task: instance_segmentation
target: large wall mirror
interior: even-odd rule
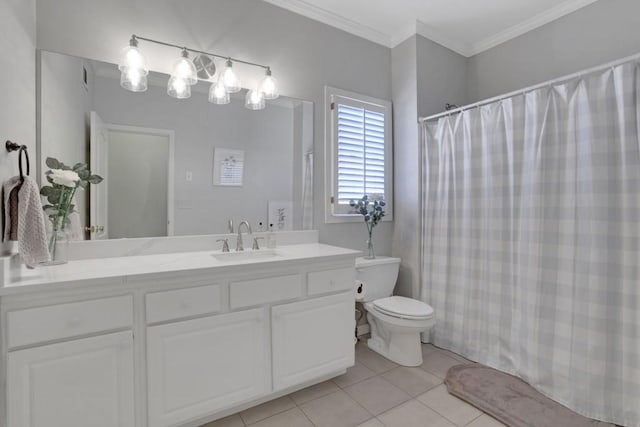
[[[202,81],[193,87],[191,98],[180,100],[169,97],[166,92],[167,75],[150,73],[148,91],[141,93],[131,93],[119,87],[119,73],[116,65],[40,50],[38,73],[38,107],[40,180],[44,183],[45,161],[48,156],[70,165],[80,162],[89,164],[93,172],[104,176],[105,182],[78,193],[76,200],[79,222],[73,234],[76,239],[126,238],[225,233],[229,221],[248,220],[254,229],[269,225],[270,207],[287,217],[274,226],[289,229],[311,228],[310,208],[312,183],[313,103],[285,97],[268,102],[266,109],[255,112],[244,108],[244,90],[227,105],[213,105],[206,100],[210,83]]]

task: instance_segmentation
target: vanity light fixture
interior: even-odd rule
[[[138,48],[138,42],[136,37],[132,36],[129,42],[129,45],[124,48],[121,53],[118,67],[121,72],[120,86],[128,90],[134,92],[142,92],[147,90],[147,82],[148,68],[144,57]]]
[[[229,93],[225,89],[223,80],[220,76],[210,87],[208,97],[208,101],[214,104],[220,105],[229,104],[230,102],[230,97]]]
[[[229,57],[226,62],[226,65],[222,75],[223,79],[224,87],[228,93],[235,93],[239,92],[242,88],[241,89],[241,84],[239,80],[235,74],[233,70],[233,63]]]
[[[197,71],[195,66],[193,62],[189,59],[189,55],[187,50],[183,47],[180,57],[174,61],[172,68],[171,77],[179,80],[183,80],[186,84],[191,85],[196,84],[198,81]]]
[[[174,61],[171,70],[171,76],[167,85],[167,94],[175,98],[184,99],[191,97],[191,85],[198,83],[199,79],[212,81],[208,97],[209,102],[220,105],[230,103],[230,93],[235,93],[241,91],[241,84],[233,69],[233,62],[240,63],[264,69],[266,74],[260,83],[257,89],[249,90],[245,98],[245,107],[252,110],[260,110],[265,108],[265,100],[275,99],[279,96],[276,79],[272,77],[271,70],[269,66],[220,55],[143,37],[132,35],[128,46],[123,49],[118,67],[121,72],[120,84],[125,89],[135,92],[144,92],[147,88],[147,78],[148,70],[145,59],[138,47],[138,41],[141,40],[174,48],[180,49],[181,53],[179,58]],[[225,59],[225,67],[214,80],[216,69],[213,58]],[[198,54],[195,59],[197,66],[189,57],[189,52]]]
[[[147,76],[142,73],[140,69],[132,68],[127,68],[121,72],[120,85],[124,88],[130,91],[135,92],[143,92],[147,90]]]
[[[171,76],[168,82],[167,87],[167,94],[172,97],[179,99],[188,99],[191,95],[191,86],[186,79],[179,77]]]
[[[270,100],[277,99],[279,96],[276,78],[272,77],[271,68],[267,67],[265,76],[262,80],[260,84],[259,89],[264,95],[264,99]]]
[[[260,110],[264,109],[266,105],[264,93],[257,89],[252,89],[247,92],[245,99],[245,108],[252,110]]]

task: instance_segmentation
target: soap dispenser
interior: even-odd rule
[[[275,248],[276,246],[276,237],[274,232],[273,231],[273,224],[269,224],[269,231],[267,234],[267,247],[270,248]]]

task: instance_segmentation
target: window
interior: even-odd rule
[[[352,93],[329,87],[325,87],[326,120],[326,190],[327,200],[325,222],[340,222],[361,221],[361,216],[353,210],[349,204],[350,200],[357,200],[366,194],[371,199],[385,200],[386,204],[384,220],[392,220],[392,182],[391,103],[386,101]]]

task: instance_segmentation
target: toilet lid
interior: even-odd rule
[[[398,296],[393,296],[391,297],[379,299],[373,302],[375,308],[384,313],[395,317],[419,319],[426,319],[432,316],[434,311],[432,307],[425,303],[414,299]]]

